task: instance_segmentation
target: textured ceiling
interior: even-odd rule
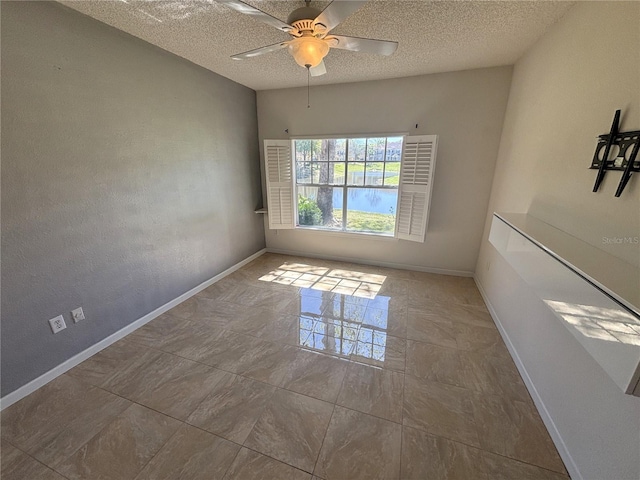
[[[399,41],[398,51],[388,57],[331,49],[325,60],[328,74],[311,79],[312,84],[330,84],[399,77],[513,64],[540,36],[570,8],[571,2],[555,1],[440,1],[371,0],[331,32],[335,34]],[[307,82],[306,70],[296,64],[286,49],[247,60],[231,60],[231,55],[289,39],[288,35],[212,0],[192,1],[151,0],[147,1],[131,0],[73,1],[59,0],[65,5],[153,44],[251,88],[257,90],[302,86]],[[301,1],[279,0],[247,0],[246,2],[284,21],[291,11],[305,4]],[[331,2],[314,0],[311,5],[322,9]]]

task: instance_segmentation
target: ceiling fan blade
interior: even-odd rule
[[[328,32],[334,28],[350,15],[364,5],[368,1],[364,0],[335,0],[326,7],[314,21],[314,24],[321,24],[325,26]]]
[[[293,31],[296,29],[288,24],[266,13],[259,10],[258,9],[239,0],[216,0],[217,2],[225,5],[241,13],[248,15],[257,20],[270,25],[282,31],[287,32]]]
[[[327,38],[337,39],[338,41],[336,45],[333,41],[330,47],[335,48],[367,53],[383,55],[390,55],[394,53],[398,46],[398,42],[362,38],[336,35],[332,35]]]
[[[323,61],[318,65],[310,69],[310,76],[315,77],[323,75],[327,73],[326,68],[324,61]]]
[[[287,47],[289,42],[288,41],[282,42],[263,47],[238,54],[232,56],[231,58],[235,60],[240,60],[254,57],[275,51]]]

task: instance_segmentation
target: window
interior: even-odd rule
[[[321,228],[340,231],[376,233],[387,235],[394,235],[403,137],[376,137],[372,138],[327,139],[297,139],[293,141],[297,206],[297,226]]]
[[[270,229],[319,229],[333,231],[370,233],[395,237],[402,239],[423,242],[425,238],[436,152],[437,136],[416,136],[412,137],[388,136],[375,137],[279,140],[265,140],[265,166],[269,223]]]

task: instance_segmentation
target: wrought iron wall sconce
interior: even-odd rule
[[[619,132],[619,123],[621,110],[616,110],[613,122],[609,134],[603,134],[598,137],[598,141],[590,169],[597,169],[598,171],[594,187],[592,192],[597,192],[604,178],[606,171],[610,170],[623,171],[623,172],[614,197],[620,197],[630,178],[633,172],[640,172],[640,160],[637,159],[640,146],[640,131]],[[619,152],[610,160],[611,150],[617,148]]]

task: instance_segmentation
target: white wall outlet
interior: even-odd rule
[[[74,323],[77,323],[82,320],[85,320],[85,316],[82,307],[80,307],[71,311],[71,315],[73,320],[74,320]]]
[[[60,315],[56,317],[49,320],[49,322],[51,329],[54,334],[66,329],[66,324],[62,315]]]

